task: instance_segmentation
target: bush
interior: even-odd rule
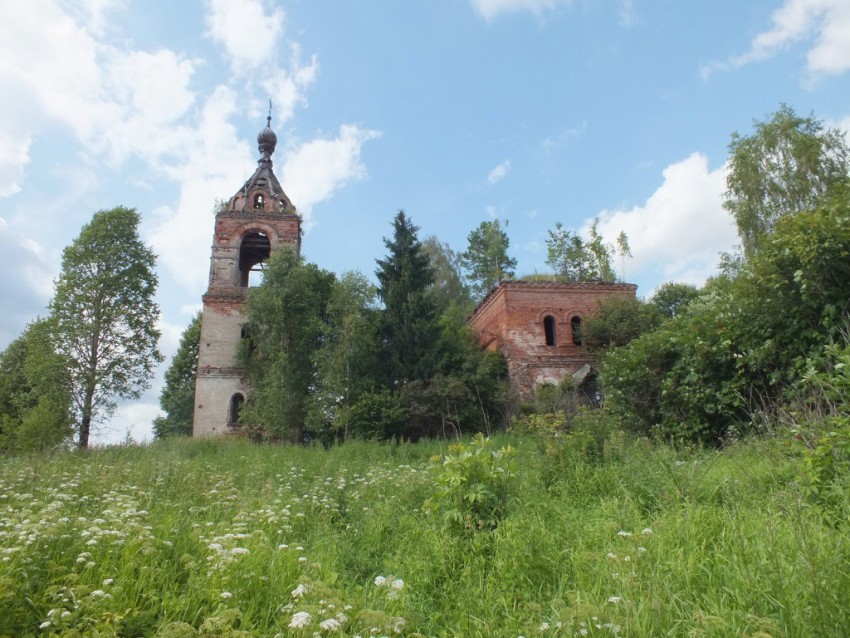
[[[425,506],[428,511],[442,511],[445,525],[465,535],[494,529],[505,515],[516,490],[516,470],[515,451],[510,445],[495,451],[493,441],[479,433],[470,443],[450,446],[448,455],[431,459],[435,467],[437,488],[433,497],[427,501]]]

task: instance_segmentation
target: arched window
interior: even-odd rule
[[[582,346],[583,342],[581,332],[581,318],[578,316],[574,316],[571,320],[572,339],[575,346]]]
[[[254,200],[254,208],[257,209],[262,209],[264,206],[264,195],[260,193],[259,193],[255,195]]]
[[[264,232],[255,231],[245,235],[242,239],[239,256],[240,286],[258,285],[262,280],[262,264],[270,255],[271,250],[269,238]]]
[[[234,427],[238,425],[242,407],[245,401],[244,396],[240,393],[236,393],[231,397],[228,416],[228,426]]]
[[[550,316],[546,316],[543,322],[544,326],[545,342],[547,346],[555,346],[557,342],[556,337],[556,322],[554,317]]]

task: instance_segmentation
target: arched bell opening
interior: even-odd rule
[[[271,250],[269,238],[264,232],[254,231],[245,235],[242,239],[239,256],[240,286],[246,287],[259,285],[262,281],[263,263],[269,258]]]

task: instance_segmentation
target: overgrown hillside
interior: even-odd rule
[[[740,443],[721,451],[675,451],[614,432],[593,439],[575,434],[554,439],[532,434],[473,442],[452,450],[440,443],[400,444],[347,443],[331,449],[252,445],[236,441],[167,440],[153,445],[5,459],[0,464],[0,636],[395,636],[838,636],[850,626],[850,539],[846,528],[850,506],[846,481],[835,482],[816,497],[809,493],[802,444],[788,437]]]

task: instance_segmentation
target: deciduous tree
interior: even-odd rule
[[[303,441],[306,423],[317,378],[316,354],[321,346],[325,330],[328,303],[335,278],[333,273],[320,269],[314,264],[306,263],[288,246],[274,251],[267,264],[262,284],[250,290],[246,306],[245,338],[240,355],[252,384],[252,394],[242,413],[242,423],[263,428],[265,436],[286,437],[297,443]]]
[[[844,134],[836,129],[828,129],[812,115],[804,118],[797,115],[791,107],[784,104],[768,121],[754,121],[754,133],[746,136],[734,132],[729,147],[730,155],[724,206],[735,218],[745,258],[750,258],[757,252],[765,236],[771,232],[778,219],[784,215],[799,213],[815,209],[836,186],[847,184],[850,165],[850,154]]]
[[[438,237],[431,235],[422,242],[422,249],[428,256],[430,265],[434,274],[434,282],[432,286],[432,290],[438,312],[443,312],[453,303],[467,312],[471,312],[473,303],[469,287],[464,280],[463,271],[463,257],[452,249],[448,244],[439,241]]]
[[[64,250],[61,271],[50,307],[55,348],[65,361],[77,424],[79,448],[88,447],[92,424],[114,412],[118,399],[136,399],[148,387],[156,365],[163,359],[157,346],[160,334],[155,325],[160,311],[154,300],[157,284],[154,253],[138,237],[140,217],[135,209],[117,207],[97,212],[71,245]]]
[[[49,320],[39,319],[29,325],[21,336],[10,344],[0,355],[0,451],[16,451],[39,450],[62,444],[72,436],[71,396],[68,391],[66,369],[63,359],[55,353],[51,340]]]

